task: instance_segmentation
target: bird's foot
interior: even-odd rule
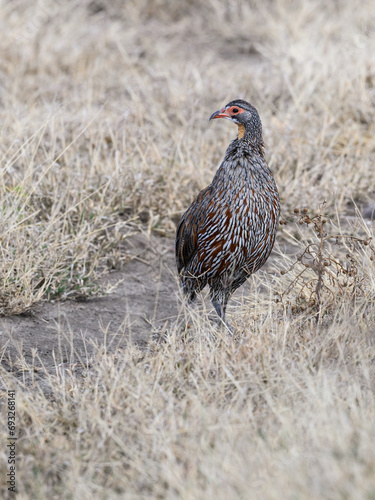
[[[236,330],[226,319],[218,318],[212,318],[212,320],[217,326],[217,328],[220,332],[220,337],[224,338],[225,336],[229,339],[230,338],[231,340],[236,332]]]

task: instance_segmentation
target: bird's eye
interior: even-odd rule
[[[239,109],[238,111],[238,108],[235,108],[231,111],[234,113],[238,113]]]

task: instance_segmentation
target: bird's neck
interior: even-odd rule
[[[231,142],[226,152],[226,156],[239,155],[251,155],[260,156],[264,159],[264,143],[262,137],[254,137],[245,130],[242,136],[239,129],[239,133],[237,138]]]
[[[237,123],[238,129],[238,134],[237,138],[240,142],[242,141],[251,145],[256,148],[260,145],[264,149],[264,145],[262,135],[262,128],[260,123],[258,126],[254,126],[251,122],[245,124]]]

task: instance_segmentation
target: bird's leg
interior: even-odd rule
[[[225,308],[222,307],[222,303],[220,301],[216,301],[213,299],[212,298],[212,303],[218,315],[223,322],[225,322]]]
[[[225,319],[226,308],[229,297],[228,298],[225,294],[222,299],[223,300],[219,300],[212,298],[211,299],[212,303],[218,315],[222,322],[222,323],[228,330],[231,335],[233,334],[233,330],[226,320]]]

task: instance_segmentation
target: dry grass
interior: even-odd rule
[[[250,336],[244,332],[233,344],[209,339],[207,325],[194,324],[194,334],[184,341],[179,330],[170,331],[163,345],[152,345],[147,353],[131,347],[114,355],[103,355],[100,350],[80,377],[62,369],[48,379],[49,399],[40,391],[18,391],[18,426],[22,439],[18,444],[21,451],[18,479],[23,498],[160,498],[372,498],[374,491],[373,473],[375,457],[372,437],[375,431],[371,333],[346,317],[345,325],[334,323],[329,329],[318,331],[313,323],[302,324],[287,316],[279,317],[269,310],[262,322],[257,321]]]
[[[172,235],[176,218],[211,177],[234,130],[228,133],[228,123],[207,127],[209,114],[232,98],[243,97],[255,104],[263,120],[268,159],[280,189],[284,217],[289,217],[296,205],[314,210],[326,198],[326,215],[361,237],[372,237],[373,227],[354,216],[352,229],[343,220],[349,206],[369,203],[375,194],[375,9],[371,2],[276,1],[256,2],[211,0],[207,2],[158,0],[37,2],[16,1],[0,3],[1,52],[0,225],[0,282],[1,314],[22,313],[42,299],[88,296],[101,291],[97,279],[109,266],[121,265],[126,259],[120,243],[139,225],[163,235]],[[142,352],[132,345],[110,353],[100,344],[95,355],[75,372],[71,367],[45,366],[46,382],[42,390],[36,381],[28,387],[2,368],[2,385],[6,388],[17,386],[18,470],[19,498],[204,498],[375,499],[374,303],[375,273],[368,248],[353,249],[363,285],[353,297],[336,283],[317,324],[312,310],[291,309],[301,290],[295,286],[286,301],[275,303],[273,294],[287,289],[292,277],[278,274],[293,262],[284,252],[291,239],[302,251],[307,240],[292,224],[279,233],[279,257],[273,273],[254,276],[252,296],[236,310],[237,335],[232,342],[224,337],[201,310],[183,311],[179,320],[169,325],[164,337]],[[1,482],[6,476],[5,446],[0,450]],[[6,428],[0,428],[1,442],[5,442]]]

